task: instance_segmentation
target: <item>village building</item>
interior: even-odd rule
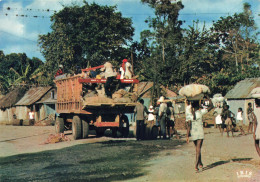
[[[179,96],[174,92],[170,90],[163,86],[160,86],[161,92],[164,97],[165,95],[165,98],[171,100],[173,103],[174,110],[175,114],[179,114],[185,112],[185,101],[184,103],[185,97],[181,96]],[[138,85],[138,98],[142,98],[144,100],[144,104],[148,109],[151,103],[152,90],[153,86],[153,82],[140,82]]]
[[[260,78],[248,78],[246,79],[241,81],[236,84],[225,96],[226,99],[232,113],[233,112],[235,115],[240,107],[243,109],[243,120],[245,125],[248,125],[249,123],[248,119],[247,118],[247,113],[248,103],[251,102],[253,106],[254,102],[254,100],[251,96],[251,94],[250,94],[253,89],[260,86]]]
[[[24,86],[22,87],[18,87],[14,89],[7,94],[3,97],[0,100],[0,124],[12,124],[14,116],[15,114],[17,117],[18,113],[18,110],[17,112],[15,104],[24,96],[24,95],[28,89],[28,88]]]
[[[50,86],[46,86],[48,87],[31,87],[25,94],[15,105],[16,107],[17,119],[27,120],[29,117],[28,113],[31,111],[35,111],[35,121],[37,122],[43,120],[51,114],[55,116],[55,109],[56,99],[55,97],[56,93],[56,89]]]

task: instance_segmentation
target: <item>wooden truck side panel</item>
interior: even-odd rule
[[[82,101],[81,97],[82,87],[82,83],[79,82],[80,76],[73,76],[68,78],[57,80],[55,80],[55,81],[57,88],[57,112],[60,113],[68,113],[87,114],[92,114],[84,110],[82,110]]]

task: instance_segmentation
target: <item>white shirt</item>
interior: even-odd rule
[[[154,113],[153,115],[154,110],[152,109],[148,109],[149,114],[148,115],[148,121],[153,121],[155,118]]]
[[[239,120],[243,120],[242,116],[242,112],[238,112],[237,114],[237,118],[235,119]]]
[[[29,119],[34,119],[34,112],[29,112]]]
[[[104,68],[100,69],[102,70],[100,71],[105,70],[105,78],[116,76],[117,74],[113,69],[113,67],[111,63],[107,62],[104,64]]]
[[[126,62],[125,65],[125,69],[126,67],[125,72],[125,77],[129,77],[127,78],[130,79],[132,78],[132,72],[131,74],[132,66],[129,62]]]

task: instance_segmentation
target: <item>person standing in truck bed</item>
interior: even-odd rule
[[[112,96],[111,85],[114,79],[115,79],[117,75],[118,74],[114,71],[113,66],[110,62],[107,62],[105,63],[103,68],[101,68],[101,71],[105,71],[104,73],[105,79],[106,77],[106,82],[104,86],[105,88],[105,92],[106,96],[112,98]]]

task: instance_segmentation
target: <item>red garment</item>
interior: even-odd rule
[[[58,75],[63,75],[63,73],[62,69],[59,68],[55,75],[55,77],[60,76]]]
[[[127,59],[123,59],[122,63],[122,67],[125,73],[126,68],[125,67],[125,63],[129,61]]]

